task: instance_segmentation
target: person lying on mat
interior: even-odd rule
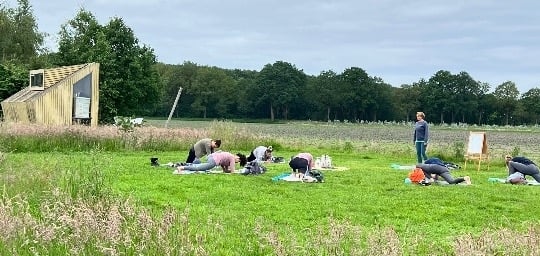
[[[201,163],[200,158],[201,158],[206,155],[210,155],[210,154],[214,153],[215,148],[219,148],[221,144],[221,140],[215,140],[207,138],[200,140],[191,147],[187,158],[186,163],[197,163],[195,164]]]
[[[417,164],[416,167],[422,169],[426,178],[430,182],[434,182],[435,179],[439,176],[440,176],[446,181],[450,184],[458,184],[464,182],[469,185],[471,184],[471,181],[469,176],[462,177],[454,179],[450,174],[450,173],[449,169],[445,166],[437,164]],[[435,178],[432,178],[433,176],[434,174]]]
[[[304,176],[305,174],[313,169],[314,165],[313,156],[309,153],[299,153],[299,154],[293,157],[289,163],[289,165],[292,169],[294,174],[297,174],[300,178]]]
[[[250,155],[247,159],[248,163],[249,162],[256,160],[258,162],[270,162],[272,159],[272,150],[273,152],[272,146],[264,147],[266,146],[258,146],[253,151],[252,150]]]
[[[524,175],[528,175],[533,177],[537,182],[540,182],[540,172],[538,167],[534,162],[527,158],[523,157],[513,157],[509,155],[505,156],[505,161],[507,166],[508,174],[509,176],[516,172],[520,172]]]
[[[234,155],[228,152],[216,152],[208,155],[206,163],[190,165],[182,166],[178,166],[174,174],[178,174],[184,170],[189,171],[207,171],[217,166],[222,166],[223,172],[227,173],[231,173],[235,171],[235,164],[239,162],[241,167],[245,166],[247,162],[246,156],[240,153]]]

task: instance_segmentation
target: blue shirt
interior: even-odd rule
[[[424,120],[420,121],[417,121],[415,125],[414,136],[413,141],[416,142],[428,142],[428,134],[429,136],[428,126],[427,122]]]

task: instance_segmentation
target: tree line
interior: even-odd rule
[[[436,123],[496,124],[500,125],[537,124],[540,114],[540,89],[534,88],[521,94],[513,81],[507,81],[493,88],[487,83],[475,80],[465,71],[455,74],[445,70],[438,71],[429,78],[396,87],[384,82],[383,78],[371,76],[360,67],[350,67],[339,73],[332,70],[325,70],[316,75],[308,75],[291,63],[280,61],[266,64],[259,70],[226,69],[202,65],[188,61],[181,64],[171,64],[159,63],[151,47],[139,42],[131,28],[119,17],[111,18],[107,24],[100,24],[92,13],[82,9],[59,29],[58,51],[53,52],[43,47],[45,34],[38,31],[38,27],[28,0],[18,0],[15,9],[0,5],[0,101],[28,85],[28,70],[93,62],[100,62],[100,121],[110,122],[115,115],[166,117],[170,111],[179,88],[183,88],[179,104],[174,113],[175,117],[235,119],[290,119],[332,121],[412,121],[417,111],[425,112],[429,121]]]

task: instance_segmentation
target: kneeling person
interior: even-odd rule
[[[527,158],[523,157],[512,157],[508,155],[505,158],[507,167],[508,169],[508,174],[511,175],[517,172],[524,174],[522,175],[527,175],[531,176],[538,182],[540,182],[540,171],[537,165],[531,160]]]
[[[271,161],[272,159],[272,153],[273,151],[272,146],[264,147],[266,146],[258,146],[252,151],[250,155],[247,159],[248,162],[256,161],[259,162],[264,162]]]
[[[203,156],[212,154],[215,150],[215,148],[219,148],[221,144],[221,140],[215,140],[207,138],[199,141],[193,145],[190,149],[186,163],[192,163],[199,164],[200,160]]]
[[[293,173],[297,174],[301,178],[307,173],[313,169],[314,165],[313,156],[309,153],[299,153],[299,154],[292,158],[288,165],[293,169]]]
[[[436,164],[417,164],[416,167],[422,169],[426,178],[427,178],[431,181],[433,180],[432,175],[444,177],[442,178],[450,184],[458,184],[464,182],[469,185],[471,184],[471,181],[469,176],[461,177],[455,179],[452,177],[448,168],[444,166]]]

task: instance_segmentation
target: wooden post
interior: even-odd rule
[[[165,128],[167,128],[170,121],[177,105],[179,99],[182,91],[182,87],[179,87],[179,89],[176,97],[174,103],[167,120],[165,126]]]

